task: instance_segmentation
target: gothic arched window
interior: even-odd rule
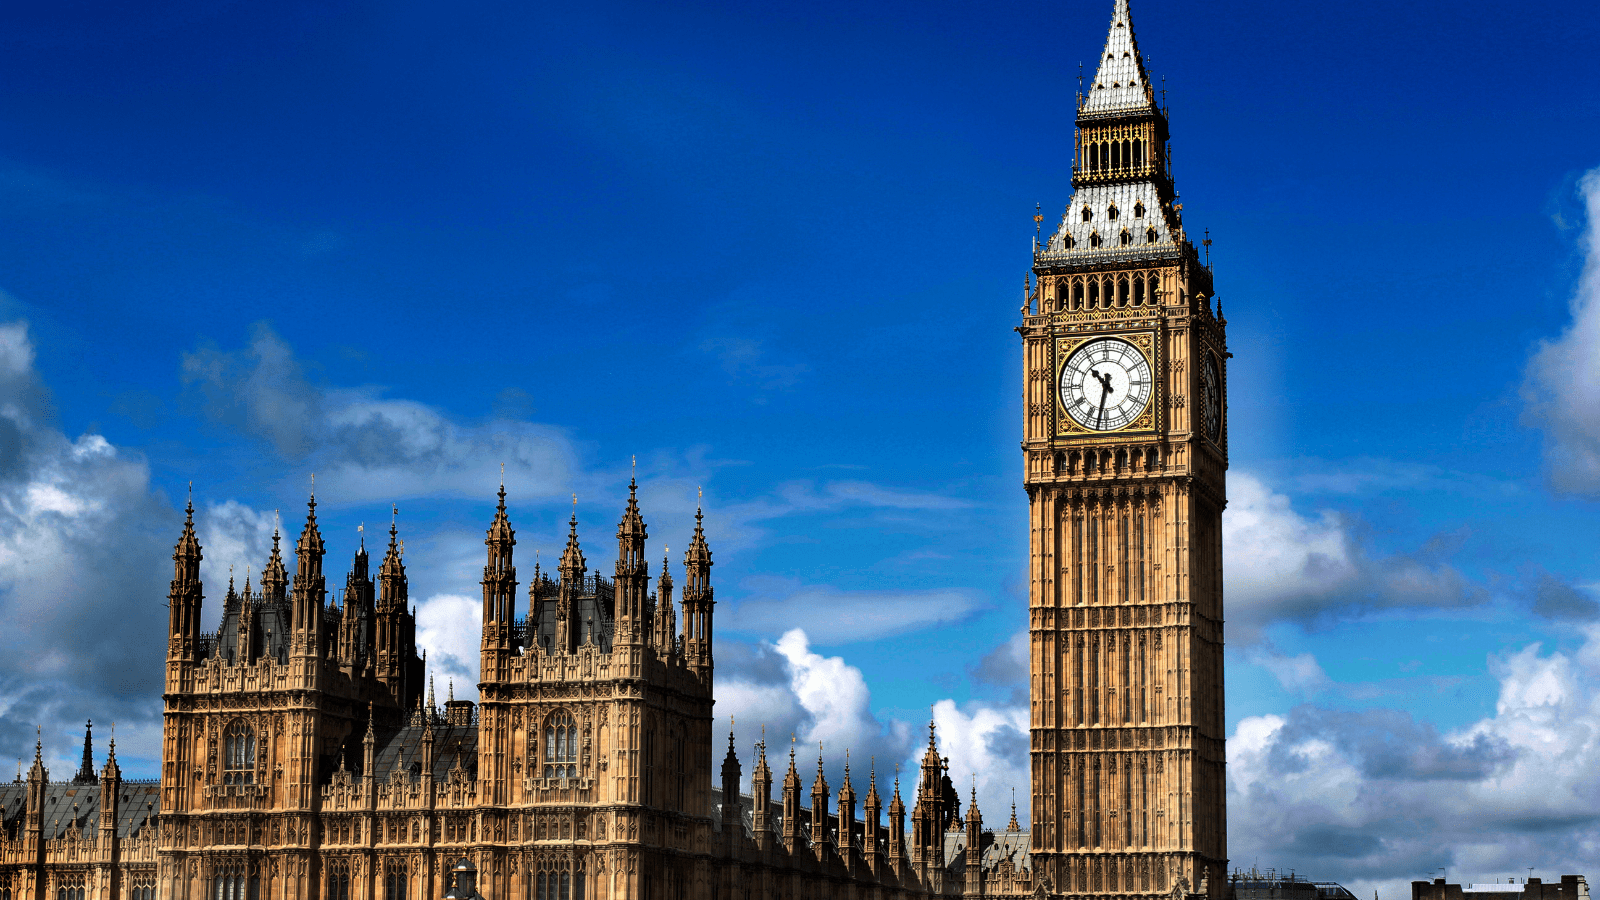
[[[1132,144],[1132,150],[1133,164],[1136,166],[1142,166],[1144,161],[1144,149],[1142,139],[1135,139]]]
[[[61,877],[57,884],[57,900],[84,900],[85,895],[84,880],[83,875],[67,875]]]
[[[334,863],[328,874],[326,900],[350,900],[350,877],[349,866],[347,862],[340,861]]]
[[[224,753],[223,780],[224,784],[252,784],[256,762],[256,744],[253,730],[241,720],[235,720],[224,731]]]
[[[384,900],[407,900],[407,876],[403,861],[396,867],[391,869],[385,876],[384,889]]]
[[[570,714],[559,711],[547,720],[545,728],[545,737],[544,778],[576,778],[577,745],[578,736],[576,727]]]

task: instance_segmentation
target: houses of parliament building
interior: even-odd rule
[[[1225,320],[1212,295],[1211,272],[1186,234],[1169,167],[1168,123],[1134,36],[1127,0],[1117,0],[1093,83],[1077,100],[1071,195],[1056,229],[1036,242],[1021,314],[1024,486],[1029,500],[1030,826],[986,827],[974,796],[962,807],[932,726],[913,785],[845,771],[837,787],[806,763],[740,750],[714,732],[713,555],[699,515],[677,581],[665,558],[652,574],[645,522],[630,485],[610,574],[589,568],[574,515],[556,570],[518,574],[504,487],[485,537],[478,700],[437,703],[425,677],[396,525],[375,568],[364,545],[354,551],[340,605],[330,604],[314,497],[291,554],[277,536],[257,584],[228,585],[217,631],[202,630],[201,556],[191,503],[172,560],[160,780],[123,780],[112,747],[96,773],[87,734],[82,768],[69,781],[52,781],[38,751],[27,775],[0,787],[0,900],[438,900],[810,900],[814,898],[1047,897],[1080,900],[1224,900],[1226,881],[1221,544],[1227,453]]]

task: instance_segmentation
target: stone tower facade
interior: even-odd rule
[[[1035,881],[1054,897],[1223,896],[1226,857],[1221,520],[1227,463],[1225,321],[1213,303],[1212,275],[1186,233],[1170,170],[1168,122],[1137,46],[1127,0],[1117,0],[1092,86],[1078,97],[1072,193],[1059,225],[1036,250],[1022,317],[1025,484],[1029,499],[1030,577],[1032,844]]]

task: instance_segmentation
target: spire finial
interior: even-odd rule
[[[364,551],[364,521],[358,525],[359,546],[361,551]]]
[[[193,484],[192,480],[188,482],[188,498],[186,506],[187,512],[192,515],[193,506],[192,502],[193,496]]]
[[[447,706],[454,702],[453,687],[453,676],[447,680]]]

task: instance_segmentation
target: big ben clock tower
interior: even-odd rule
[[[1126,0],[1117,0],[1093,84],[1078,99],[1072,195],[1059,226],[1034,253],[1036,284],[1023,309],[1026,489],[1029,497],[1030,565],[1032,848],[1036,881],[1052,896],[1084,898],[1188,895],[1222,898],[1226,887],[1222,538],[1227,453],[1225,320],[1212,304],[1212,274],[1187,237],[1170,172],[1168,123],[1139,52]]]

